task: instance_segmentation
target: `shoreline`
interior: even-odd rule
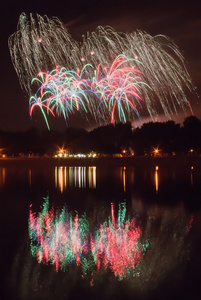
[[[118,158],[114,157],[89,158],[65,158],[43,157],[14,157],[0,158],[0,167],[15,166],[38,166],[44,166],[42,165],[49,166],[101,166],[105,167],[114,166],[123,166],[130,167],[138,166],[142,165],[142,167],[146,165],[147,166],[155,166],[157,165],[167,167],[174,165],[179,167],[185,165],[189,166],[195,165],[201,167],[201,157],[180,156],[164,157],[140,157],[137,156],[133,157],[122,157]]]

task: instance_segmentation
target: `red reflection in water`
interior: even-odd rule
[[[74,217],[64,208],[59,212],[54,213],[54,207],[49,211],[49,202],[47,198],[43,205],[42,211],[37,216],[32,211],[32,206],[30,206],[29,225],[29,233],[31,241],[31,250],[33,255],[37,258],[38,262],[43,262],[44,264],[51,263],[55,266],[57,271],[60,269],[66,269],[69,264],[75,264],[82,267],[85,273],[95,267],[98,273],[102,265],[104,270],[110,269],[119,280],[127,276],[127,273],[134,273],[136,268],[139,264],[142,256],[142,249],[145,249],[139,241],[142,233],[140,227],[135,225],[135,218],[130,218],[126,219],[126,208],[124,203],[119,205],[118,217],[115,221],[114,206],[111,202],[111,214],[105,222],[100,223],[96,230],[90,231],[89,229],[90,225],[85,214],[79,218],[78,212]]]

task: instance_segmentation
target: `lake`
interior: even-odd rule
[[[1,233],[1,285],[2,299],[171,299],[201,299],[201,158],[192,157],[152,158],[137,158],[67,159],[32,158],[16,159],[0,159]]]

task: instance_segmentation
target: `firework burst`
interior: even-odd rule
[[[32,80],[32,84],[37,82],[40,86],[35,95],[30,97],[30,115],[32,115],[33,111],[36,107],[40,107],[45,119],[48,129],[49,126],[46,115],[45,110],[53,115],[63,116],[65,120],[68,118],[69,113],[79,110],[87,112],[87,107],[96,118],[96,114],[107,121],[107,115],[109,115],[112,123],[114,123],[115,117],[115,112],[116,106],[118,111],[118,117],[121,122],[126,122],[126,113],[129,117],[133,111],[138,115],[138,113],[135,102],[140,105],[139,99],[141,100],[139,93],[141,88],[146,85],[139,76],[140,72],[133,66],[127,65],[132,61],[121,55],[115,59],[110,68],[101,69],[99,64],[96,71],[93,66],[88,64],[84,66],[82,70],[77,69],[77,72],[73,71],[69,71],[64,68],[60,68],[57,66],[52,72],[48,73],[40,72],[37,77]],[[92,69],[94,73],[93,77],[91,77]],[[92,97],[94,101],[91,101]]]

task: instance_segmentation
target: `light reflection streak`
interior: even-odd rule
[[[29,186],[31,187],[32,182],[31,178],[32,172],[30,168],[28,171],[29,176],[28,174],[29,178]]]
[[[72,188],[73,184],[73,167],[69,167],[69,184]]]
[[[64,191],[67,187],[88,188],[86,187],[92,188],[96,188],[97,183],[96,170],[96,166],[85,167],[87,166],[77,166],[79,167],[73,166],[68,167],[55,167],[55,187],[61,191],[63,186]],[[119,168],[120,172],[118,174],[122,183],[124,193],[126,190],[126,186],[130,183],[134,184],[134,168],[127,168],[125,165]],[[151,177],[153,176],[155,191],[158,195],[160,181],[159,175],[159,166],[157,165],[151,173]],[[190,183],[192,187],[194,184],[194,176],[193,171],[194,173],[194,168],[192,165],[190,168]],[[174,169],[172,172],[172,181],[176,181],[176,173]],[[146,169],[143,174],[144,174],[144,180],[147,181],[148,179],[148,174]],[[64,174],[58,178],[58,171],[58,170]],[[162,168],[160,174],[163,175]],[[64,169],[61,171],[60,168]],[[61,182],[63,179],[63,183]],[[138,177],[138,172],[137,175]]]
[[[155,185],[156,193],[158,193],[159,180],[158,177],[158,171],[159,167],[157,165],[155,168],[155,177],[154,175],[155,181]]]
[[[63,167],[59,167],[58,175],[59,189],[61,192],[62,193],[63,193],[64,185],[64,176]]]
[[[82,170],[82,183],[84,188],[86,188],[86,167],[83,167]]]
[[[96,167],[94,166],[90,167],[88,167],[88,176],[89,188],[96,188]]]
[[[0,188],[3,188],[5,184],[6,178],[6,169],[4,168],[0,168]]]
[[[123,170],[123,187],[125,193],[126,190],[126,168],[124,165]]]
[[[68,186],[71,187],[86,188],[87,186],[90,188],[96,188],[96,168],[95,166],[85,167],[87,166],[63,167],[64,166],[57,167],[56,165],[55,170],[55,188],[60,190],[62,194],[66,189]]]
[[[77,167],[75,167],[73,168],[74,180],[74,185],[76,188],[77,184],[77,171],[76,173]]]
[[[80,189],[81,187],[81,167],[78,167],[78,185]]]
[[[93,180],[92,187],[95,188],[96,188],[96,167],[92,167],[93,169]]]
[[[131,174],[131,178],[132,184],[134,183],[135,179],[134,169],[133,169]]]
[[[67,184],[67,178],[68,174],[66,166],[64,168],[64,185],[66,188]]]
[[[5,184],[6,176],[6,172],[5,168],[0,168],[0,188],[3,188]]]
[[[57,174],[57,165],[55,168],[55,188],[57,188],[58,181]]]
[[[0,168],[0,186],[1,188],[4,187],[6,180],[6,169],[4,168]]]
[[[193,186],[193,172],[194,168],[195,167],[191,166],[191,171],[190,175],[191,181],[191,186]]]

